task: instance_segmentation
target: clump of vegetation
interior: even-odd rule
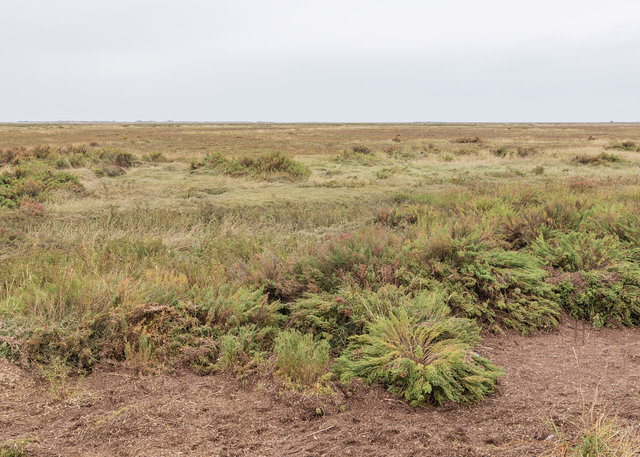
[[[466,144],[473,143],[478,144],[476,143],[481,143],[482,141],[479,136],[475,136],[473,137],[469,137],[459,138],[451,140],[453,143]]]
[[[550,242],[541,237],[532,245],[533,251],[548,265],[553,268],[553,274],[550,280],[560,303],[574,318],[591,321],[595,326],[617,323],[627,325],[640,325],[640,301],[637,297],[640,292],[640,270],[636,264],[626,261],[621,255],[619,242],[613,236],[599,236],[577,232],[567,234],[557,234]]]
[[[344,163],[355,163],[363,165],[371,165],[377,162],[376,155],[372,149],[363,145],[353,145],[350,149],[346,149],[334,157],[334,161]]]
[[[554,303],[551,289],[545,282],[547,275],[536,258],[522,252],[506,251],[497,247],[492,247],[485,231],[466,220],[433,232],[427,236],[416,240],[411,249],[412,270],[418,272],[422,281],[429,285],[435,277],[449,294],[449,306],[468,317],[473,318],[494,330],[505,326],[525,332],[535,329],[553,328],[557,323],[558,305]]]
[[[455,149],[453,150],[453,154],[457,156],[477,156],[479,153],[478,149],[473,147],[467,147],[465,148]]]
[[[336,369],[342,381],[346,382],[355,377],[363,379],[367,383],[379,383],[387,387],[390,391],[414,406],[452,402],[460,403],[480,400],[494,390],[496,381],[502,374],[500,369],[472,351],[480,340],[478,327],[470,320],[452,317],[444,304],[432,302],[428,308],[412,310],[399,308],[367,325],[365,334],[353,337],[353,341],[336,361]]]
[[[68,173],[55,171],[42,165],[36,164],[26,164],[24,165],[19,165],[11,169],[0,171],[0,207],[6,207],[12,209],[21,206],[21,202],[25,202],[34,200],[39,201],[43,201],[52,190],[62,190],[72,192],[79,192],[83,190],[83,187],[75,176]]]
[[[508,149],[502,146],[492,150],[492,152],[495,156],[504,158],[510,155],[513,155],[513,151]]]
[[[608,148],[609,149],[615,149],[625,151],[635,151],[640,152],[640,145],[639,145],[632,141],[623,141],[623,142],[611,144]]]
[[[320,242],[306,246],[294,254],[285,265],[271,261],[258,261],[251,277],[274,297],[286,300],[301,297],[304,293],[335,292],[347,283],[368,289],[391,283],[400,283],[404,281],[403,276],[404,272],[400,258],[400,247],[401,239],[381,227],[359,233],[346,233],[328,237]]]
[[[60,147],[47,145],[38,145],[31,148],[20,147],[0,150],[0,165],[16,165],[28,163],[40,166],[54,167],[59,169],[100,166],[114,166],[128,168],[137,164],[138,160],[133,154],[115,149],[91,149],[82,143]]]
[[[622,162],[622,159],[614,154],[610,154],[602,151],[599,155],[593,155],[583,154],[577,155],[572,158],[572,162],[583,165],[600,165],[608,163],[617,163]]]
[[[554,433],[560,437],[560,441],[549,455],[556,456],[585,457],[633,457],[640,454],[640,431],[637,426],[623,426],[619,421],[617,416],[611,414],[605,409],[597,408],[598,390],[597,390],[590,405],[583,404],[583,411],[579,418],[571,422],[567,428],[574,429],[569,434],[553,422],[550,423]]]
[[[203,160],[191,163],[191,170],[204,169],[209,170],[226,175],[237,177],[245,176],[256,180],[273,181],[279,180],[286,181],[299,181],[308,179],[311,173],[308,167],[290,157],[278,152],[263,154],[255,156],[244,156],[236,158],[227,159],[220,153],[207,154]]]
[[[536,148],[519,146],[515,150],[511,150],[503,146],[502,146],[493,150],[492,152],[495,156],[503,158],[507,157],[516,156],[522,158],[529,157],[538,154],[538,150]]]
[[[395,166],[390,168],[386,168],[376,171],[376,178],[379,179],[387,179],[396,174],[402,173],[403,169],[397,166]]]
[[[0,448],[0,457],[28,457],[29,453],[24,449],[20,447],[16,446],[6,445],[2,445]]]
[[[288,380],[299,386],[313,386],[327,378],[329,357],[329,343],[325,340],[314,341],[313,335],[309,333],[303,334],[295,330],[285,330],[278,335],[275,340],[274,353],[276,360],[276,367],[283,376]]]

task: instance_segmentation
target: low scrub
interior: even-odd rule
[[[610,235],[599,236],[592,233],[573,232],[568,234],[558,234],[550,241],[541,236],[531,247],[532,251],[549,266],[551,274],[549,281],[552,285],[558,301],[574,318],[588,320],[596,327],[615,324],[632,325],[640,325],[640,270],[636,263],[626,260],[623,248],[617,238]]]
[[[56,171],[41,165],[28,164],[22,165],[0,172],[0,207],[17,208],[23,201],[30,200],[43,201],[52,190],[60,190],[72,192],[79,192],[83,190],[83,186],[79,182],[76,176],[63,172]]]
[[[90,148],[83,144],[78,144],[59,147],[48,145],[38,145],[31,148],[20,147],[0,150],[0,166],[5,165],[36,164],[61,169],[86,167],[90,168],[110,166],[129,168],[134,166],[140,162],[133,154],[115,149],[104,148],[100,149]]]
[[[608,149],[615,149],[625,151],[636,151],[640,152],[640,145],[639,145],[632,141],[622,141],[624,142],[616,143],[612,144],[608,146]]]
[[[253,156],[245,156],[237,158],[227,159],[219,153],[209,154],[201,161],[191,162],[191,170],[204,169],[230,176],[239,177],[245,176],[256,180],[273,181],[302,181],[308,179],[311,173],[308,167],[290,157],[278,152]]]
[[[619,256],[617,240],[610,236],[602,237],[592,233],[572,232],[568,234],[558,233],[553,240],[547,240],[541,235],[532,245],[532,250],[545,264],[562,270],[566,272],[575,272],[583,270],[603,269],[613,264]]]
[[[450,140],[454,143],[463,144],[473,143],[478,144],[476,143],[480,143],[483,141],[477,136],[473,136],[475,137],[467,137]]]
[[[374,165],[378,160],[373,150],[366,146],[362,145],[353,145],[350,149],[346,149],[334,157],[334,162],[347,163],[353,163],[363,165]]]
[[[596,155],[582,154],[574,156],[571,160],[572,162],[583,165],[590,165],[595,166],[610,163],[618,163],[623,161],[622,159],[614,154],[610,154],[605,152],[600,152],[602,153]]]
[[[505,327],[517,329],[523,332],[554,327],[557,323],[559,307],[553,300],[552,290],[545,281],[547,274],[537,259],[525,253],[505,250],[491,246],[482,230],[468,223],[460,222],[444,228],[414,242],[410,252],[413,260],[412,268],[427,286],[444,288],[449,295],[448,303],[456,311],[468,317],[477,319],[482,325],[495,330]]]
[[[265,288],[273,297],[288,300],[301,297],[306,293],[335,292],[345,285],[354,285],[366,289],[376,288],[386,284],[400,284],[408,279],[404,274],[400,253],[402,239],[384,228],[377,228],[361,232],[340,234],[328,237],[297,250],[285,263],[276,258],[261,256],[253,265],[252,280]]]
[[[413,406],[454,402],[458,403],[479,401],[494,390],[496,381],[502,374],[501,370],[472,351],[480,340],[478,327],[470,320],[452,317],[444,303],[434,304],[418,312],[414,309],[399,308],[367,325],[365,333],[354,338],[341,357],[336,360],[336,370],[342,381],[346,382],[353,378],[359,378],[369,384],[378,383]]]

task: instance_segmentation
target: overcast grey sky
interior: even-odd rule
[[[640,121],[640,0],[423,0],[309,0],[209,0],[57,0],[3,0],[0,16],[0,121],[45,120],[348,121]]]

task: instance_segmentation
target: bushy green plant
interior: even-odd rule
[[[224,285],[217,290],[210,288],[198,292],[194,297],[200,312],[206,322],[218,328],[226,330],[248,324],[255,324],[261,327],[275,326],[279,325],[282,315],[278,313],[279,302],[269,300],[267,295],[261,289],[251,290],[242,287],[238,288],[230,285]]]
[[[28,451],[27,451],[21,447],[16,446],[4,445],[0,445],[0,457],[28,457],[29,455]]]
[[[396,307],[410,303],[419,303],[419,300],[412,301],[412,295],[404,289],[391,285],[385,285],[374,291],[347,286],[335,294],[328,293],[316,294],[310,294],[289,304],[289,325],[304,331],[310,331],[330,342],[332,348],[343,349],[351,336],[361,333],[366,323],[387,315]]]
[[[531,248],[535,255],[548,265],[569,272],[584,270],[602,269],[614,263],[619,254],[617,239],[610,236],[598,236],[592,233],[572,232],[568,234],[557,233],[555,239],[547,240],[542,235],[532,244]]]
[[[307,180],[311,173],[310,169],[301,163],[280,152],[273,152],[271,153],[261,154],[254,156],[247,155],[230,159],[226,159],[222,154],[218,153],[209,154],[200,162],[195,161],[191,163],[191,169],[194,170],[201,168],[207,169],[215,172],[235,177],[246,176],[258,180],[272,181],[276,180],[291,181]]]
[[[547,275],[538,260],[528,254],[491,247],[484,237],[482,229],[467,222],[444,228],[416,241],[411,248],[413,263],[411,269],[428,285],[436,281],[449,292],[449,304],[455,311],[462,312],[465,316],[478,319],[482,324],[495,329],[505,326],[525,332],[537,328],[549,328],[557,325],[558,307],[554,302],[551,288],[545,281]]]
[[[264,361],[265,357],[272,348],[276,330],[272,327],[261,328],[255,324],[249,324],[236,327],[230,329],[219,338],[219,355],[216,364],[216,368],[227,369],[231,369],[239,373],[245,372],[254,368]]]
[[[295,330],[286,330],[279,333],[275,340],[274,353],[276,357],[276,367],[285,378],[303,386],[312,386],[319,382],[327,374],[329,358],[329,343],[322,339],[315,341],[312,334],[308,333],[303,334]]]
[[[380,383],[413,406],[451,402],[479,401],[494,390],[496,381],[502,373],[500,369],[473,352],[473,348],[480,340],[479,329],[471,320],[452,317],[444,303],[432,303],[420,313],[401,307],[367,325],[365,334],[354,337],[352,342],[337,361],[336,370],[342,381],[346,382],[353,378],[360,378],[369,383]]]
[[[583,271],[571,274],[561,274],[554,278],[554,287],[560,303],[574,318],[587,320],[597,327],[611,324],[640,325],[640,270],[636,264],[627,263],[606,271]]]
[[[364,288],[368,288],[385,284],[395,284],[403,282],[403,271],[401,259],[399,259],[401,239],[386,230],[380,229],[374,229],[359,233],[347,233],[330,237],[317,244],[311,246],[302,252],[290,267],[291,274],[299,285],[301,291],[318,292],[322,291],[331,292],[338,290],[342,284],[355,284]]]

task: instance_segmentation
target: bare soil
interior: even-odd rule
[[[544,422],[553,421],[570,435],[576,421],[597,395],[597,406],[617,415],[622,424],[640,423],[640,329],[593,329],[567,318],[557,331],[526,336],[511,333],[486,337],[477,351],[506,369],[497,392],[480,405],[410,408],[380,387],[369,388],[355,384],[339,389],[335,395],[318,396],[282,390],[273,382],[257,379],[241,382],[228,375],[200,376],[190,372],[175,372],[152,376],[137,376],[123,365],[104,364],[69,390],[66,399],[57,401],[46,382],[6,361],[0,360],[0,442],[22,439],[31,456],[363,456],[527,456],[548,453],[559,443],[555,431]]]

